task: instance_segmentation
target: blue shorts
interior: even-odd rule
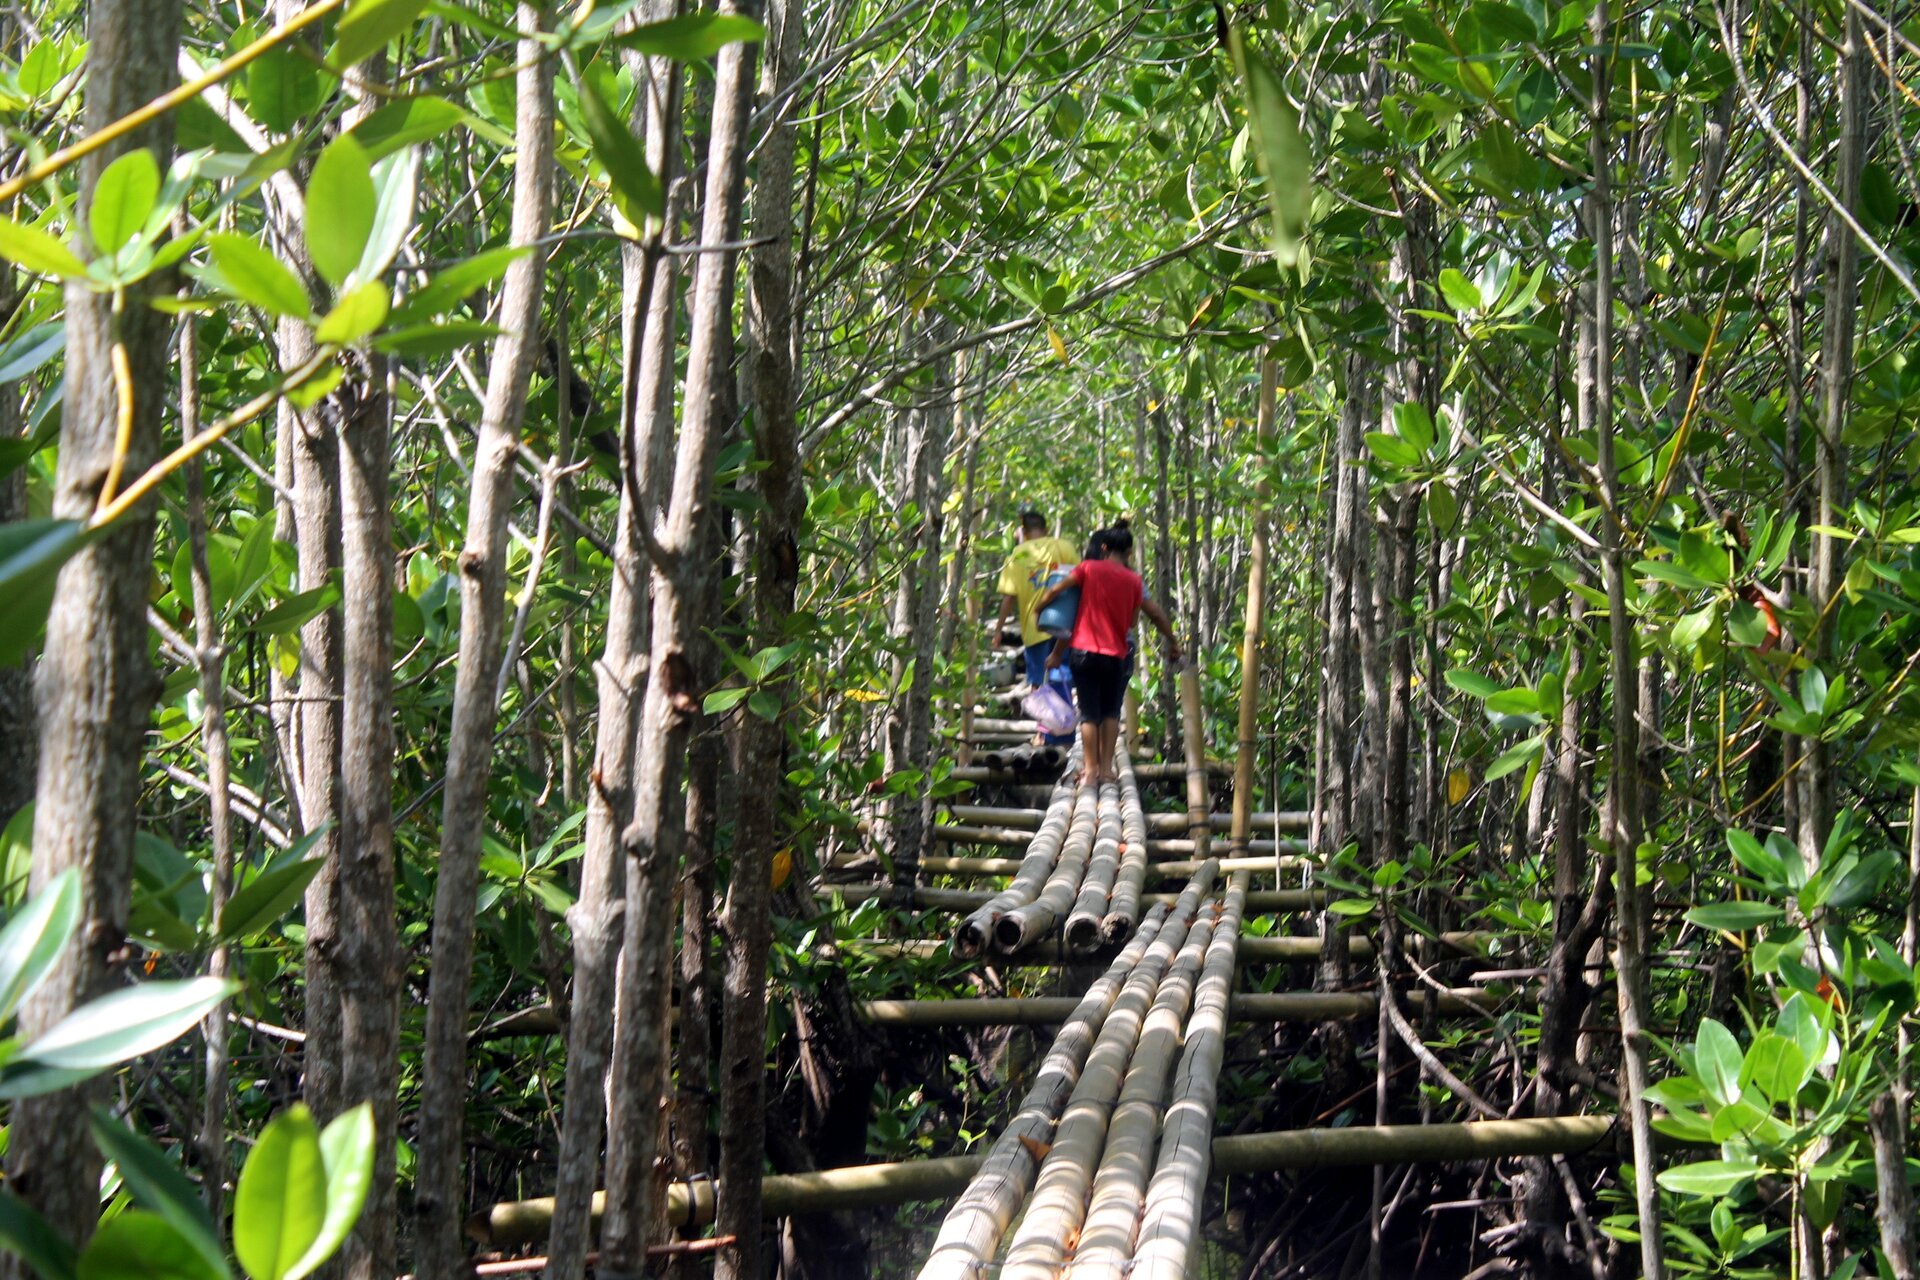
[[[1071,700],[1073,688],[1071,673],[1064,662],[1049,672],[1046,668],[1046,660],[1056,643],[1051,637],[1041,642],[1024,647],[1027,684],[1036,689],[1050,682]],[[1044,735],[1047,743],[1057,745],[1071,743],[1072,734],[1062,735]]]

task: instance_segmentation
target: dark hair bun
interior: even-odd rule
[[[1121,531],[1130,529],[1130,523],[1128,519],[1124,518],[1120,518],[1113,522],[1110,528],[1116,531]]]

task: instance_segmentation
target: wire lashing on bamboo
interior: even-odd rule
[[[1000,1274],[1002,1280],[1054,1280],[1081,1221],[1097,1162],[1105,1145],[1108,1123],[1143,1025],[1163,977],[1185,943],[1200,912],[1201,898],[1213,882],[1216,870],[1210,861],[1188,886],[1114,1004],[1064,1112],[1038,1176],[1028,1208],[1010,1246]]]
[[[1089,784],[1077,788],[1070,825],[1055,865],[1038,897],[1003,914],[994,922],[992,938],[996,950],[1010,955],[1048,935],[1070,908],[1084,877],[1092,849],[1098,808],[1097,789]]]
[[[1126,980],[1157,935],[1170,908],[1157,906],[1147,914],[1134,938],[1080,1000],[1057,1034],[1021,1107],[991,1148],[984,1164],[947,1215],[919,1280],[970,1280],[989,1259],[1032,1185],[1037,1166],[1031,1145],[1048,1142],[1105,1019]]]
[[[1076,786],[1071,779],[1080,759],[1080,748],[1077,742],[1068,758],[1068,774],[1056,785],[1040,827],[1028,844],[1023,863],[1008,887],[960,923],[952,940],[952,952],[963,959],[982,955],[993,935],[996,922],[1005,913],[1032,902],[1047,883],[1068,830],[1076,797]]]
[[[1209,1173],[1219,1071],[1224,1054],[1229,1001],[1233,985],[1248,876],[1243,872],[1233,875],[1197,991],[1171,1099],[1163,1120],[1156,1166],[1147,1191],[1130,1280],[1183,1280],[1199,1229],[1201,1205]]]
[[[1122,845],[1121,789],[1113,782],[1100,786],[1092,855],[1076,900],[1067,920],[1063,935],[1070,953],[1090,954],[1100,948],[1105,941],[1102,929],[1119,869]]]

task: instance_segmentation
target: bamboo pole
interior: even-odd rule
[[[946,811],[955,824],[1034,830],[1045,820],[1048,810],[1022,807],[951,804]],[[1183,834],[1191,838],[1196,818],[1190,810],[1187,814],[1148,813],[1144,815],[1149,836]],[[1309,816],[1305,811],[1251,812],[1248,816],[1251,826],[1304,831]],[[1228,833],[1234,820],[1231,811],[1208,814],[1202,820],[1211,832]],[[1205,787],[1203,771],[1192,771],[1190,776],[1200,779],[1200,786]]]
[[[1105,1144],[1109,1119],[1146,1018],[1164,976],[1198,929],[1211,936],[1212,919],[1202,920],[1200,896],[1212,884],[1213,870],[1211,863],[1194,878],[1116,1000],[1064,1112],[1041,1166],[1026,1211],[1009,1247],[999,1280],[1055,1280],[1070,1238],[1077,1232],[1096,1165]]]
[[[1033,900],[1048,880],[1070,820],[1076,791],[1071,781],[1064,777],[1056,786],[1047,814],[1047,820],[1030,840],[1021,868],[1007,888],[969,916],[955,931],[952,948],[955,955],[965,958],[980,955],[990,939],[1000,915]],[[1069,758],[1070,766],[1078,759],[1078,744]]]
[[[1252,531],[1242,643],[1238,717],[1229,855],[1245,856],[1251,832],[1261,643],[1264,627],[1268,548],[1267,533],[1267,511],[1271,497],[1270,486],[1263,468],[1255,489],[1251,515]],[[1277,363],[1269,351],[1261,361],[1261,378],[1255,425],[1257,451],[1263,456],[1272,438],[1277,394]]]
[[[1041,892],[1033,900],[1004,912],[994,923],[991,937],[996,950],[1003,954],[1012,954],[1046,936],[1070,907],[1084,877],[1092,847],[1098,808],[1097,787],[1085,784],[1076,790],[1071,824],[1055,865]]]
[[[1115,759],[1120,778],[1121,833],[1121,863],[1106,914],[1100,924],[1101,935],[1109,945],[1118,944],[1132,928],[1139,911],[1140,892],[1148,870],[1149,851],[1144,811],[1141,803],[1135,769],[1125,745],[1116,746]],[[1205,860],[1197,860],[1193,865],[1196,871]]]
[[[1122,834],[1121,794],[1117,783],[1105,783],[1100,788],[1093,856],[1062,934],[1070,951],[1089,955],[1105,943],[1102,925],[1108,913],[1121,863],[1124,846]],[[1139,867],[1144,870],[1144,853],[1142,849]]]
[[[1038,1077],[1016,1113],[989,1151],[981,1170],[946,1217],[922,1275],[923,1280],[939,1280],[943,1277],[968,1277],[991,1254],[1029,1190],[1037,1164],[1027,1143],[1046,1142],[1079,1079],[1087,1057],[1124,983],[1164,926],[1168,911],[1159,908],[1151,912],[1130,944],[1076,1004],[1041,1065]]]
[[[1009,877],[1016,874],[1022,865],[1022,859],[1002,858],[980,858],[941,855],[922,858],[920,868],[924,874],[969,878]],[[1183,881],[1199,868],[1198,860],[1144,860],[1144,878],[1150,882]],[[1223,875],[1242,870],[1269,874],[1275,867],[1274,856],[1257,856],[1261,851],[1254,849],[1255,856],[1218,860]],[[872,855],[851,852],[835,855],[828,864],[827,871],[880,870],[880,864]],[[1307,871],[1312,867],[1304,859],[1284,857],[1280,859],[1282,873]],[[821,885],[822,893],[831,890],[833,885]]]
[[[985,763],[985,754],[977,753],[974,762],[963,765],[957,764],[946,776],[952,780],[974,783],[1000,783],[1020,780],[1008,768]],[[1137,762],[1134,767],[1140,782],[1184,781],[1187,775],[1187,767],[1184,762],[1169,764],[1154,762]],[[1208,761],[1207,768],[1211,777],[1229,780],[1233,779],[1235,767],[1232,762],[1214,759]]]
[[[1077,1280],[1122,1280],[1129,1258],[1152,1163],[1174,1057],[1195,988],[1216,931],[1214,920],[1204,919],[1192,930],[1175,966],[1159,986],[1108,1126],[1106,1145],[1088,1197],[1069,1274]]]
[[[1059,1024],[1071,1017],[1080,1002],[1071,997],[972,997],[948,999],[868,1001],[855,1006],[857,1017],[873,1026],[923,1028],[971,1026],[1045,1026]],[[1373,1016],[1377,1009],[1377,995],[1372,992],[1340,993],[1237,993],[1229,999],[1228,1016],[1232,1022],[1248,1024],[1312,1022]],[[1509,1001],[1532,1005],[1538,994],[1530,989],[1501,996],[1481,988],[1459,988],[1439,995],[1417,990],[1402,997],[1418,1012],[1437,999],[1439,1016],[1481,1015]]]
[[[1243,937],[1240,952],[1241,960],[1251,963],[1300,962],[1319,959],[1321,940],[1313,936]],[[936,939],[892,940],[894,939],[843,939],[841,946],[874,958],[937,958],[947,951],[949,943]],[[1004,958],[1000,963],[1023,966],[1047,966],[1080,962],[1085,957],[1073,956],[1055,941],[1033,944],[1016,955]],[[1485,931],[1445,932],[1439,937],[1442,945],[1464,955],[1479,956],[1494,935]],[[1368,960],[1374,956],[1373,942],[1368,938],[1349,935],[1347,942],[1349,954],[1353,959]]]
[[[1617,1119],[1606,1114],[1444,1124],[1324,1128],[1217,1137],[1212,1144],[1212,1170],[1223,1175],[1380,1164],[1460,1162],[1533,1155],[1579,1154],[1604,1145]],[[972,1155],[857,1166],[793,1175],[772,1175],[762,1179],[763,1212],[770,1217],[938,1200],[961,1194],[982,1171],[988,1157]],[[552,1217],[551,1197],[493,1205],[468,1219],[467,1234],[479,1244],[496,1250],[523,1247],[544,1238]],[[669,1217],[674,1225],[701,1225],[712,1221],[714,1189],[711,1183],[673,1183],[668,1194]],[[597,1225],[604,1197],[596,1192],[591,1211]]]
[[[1182,732],[1187,764],[1187,838],[1193,841],[1196,855],[1203,858],[1211,855],[1210,841],[1212,829],[1208,777],[1205,765],[1205,747],[1202,704],[1197,666],[1191,663],[1180,672],[1178,679],[1182,719]]]
[[[1138,1244],[1130,1272],[1141,1280],[1184,1280],[1189,1255],[1199,1232],[1200,1210],[1208,1175],[1217,1098],[1218,1075],[1225,1050],[1227,1011],[1237,963],[1240,920],[1247,888],[1247,873],[1236,873],[1230,884],[1215,941],[1208,951],[1175,1082],[1172,1105],[1166,1111],[1158,1158],[1141,1213]]]
[[[977,584],[970,584],[966,592],[964,676],[961,703],[962,709],[959,737],[955,748],[958,764],[963,768],[971,764],[973,753],[971,740],[976,679],[976,657],[980,635],[979,621],[981,594]],[[967,567],[963,562],[960,567],[961,581],[968,580]]]
[[[949,845],[1000,847],[1024,847],[1030,843],[1034,832],[1030,829],[990,828],[944,824],[933,829],[934,842]],[[1306,841],[1288,839],[1279,840],[1253,840],[1249,842],[1249,853],[1268,855],[1269,865],[1274,854],[1302,856],[1307,850]],[[1146,843],[1147,855],[1184,856],[1191,858],[1196,852],[1194,842],[1183,838],[1149,838]],[[1184,821],[1179,815],[1157,815],[1179,818]]]
[[[985,891],[961,889],[915,888],[912,897],[913,906],[925,910],[952,910],[974,912],[994,902],[1000,895]],[[1309,911],[1324,906],[1328,896],[1324,890],[1253,890],[1248,897],[1248,908],[1256,913]],[[887,897],[894,891],[892,886],[864,884],[822,884],[817,891],[823,896],[837,896],[849,904]],[[1092,954],[1103,943],[1096,924],[1089,923],[1092,937],[1078,947],[1068,938],[1068,952],[1078,955]],[[1168,893],[1153,893],[1140,896],[1147,903],[1171,901],[1176,895]],[[1039,903],[1003,914],[1002,922],[1020,917],[1022,911],[1037,911]],[[1271,860],[1262,860],[1260,870],[1271,868]],[[1063,853],[1061,865],[1065,866],[1068,853]],[[1096,921],[1101,917],[1089,916],[1088,921]],[[1045,936],[1037,932],[1032,937]]]

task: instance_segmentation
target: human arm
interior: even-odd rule
[[[1008,617],[1017,615],[1018,607],[1016,597],[1009,593],[1003,593],[1000,598],[1000,607],[993,634],[995,645],[999,644],[1006,630]]]
[[[1059,582],[1043,590],[1035,599],[1034,606],[1036,614],[1049,605],[1069,587],[1080,585],[1080,571],[1077,565]]]
[[[1169,656],[1176,665],[1182,661],[1182,650],[1174,635],[1170,618],[1158,603],[1149,598],[1142,597],[1141,612],[1145,614],[1167,641]]]
[[[1046,660],[1046,667],[1049,671],[1058,666],[1065,660],[1068,649],[1068,638],[1064,636],[1057,638]]]

